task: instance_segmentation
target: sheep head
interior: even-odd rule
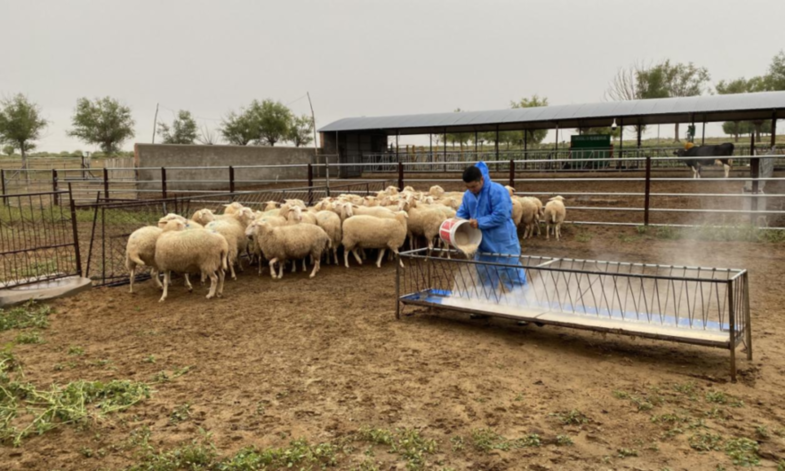
[[[177,219],[172,219],[165,223],[164,227],[162,228],[164,232],[175,231],[181,231],[185,229],[185,222],[181,220]]]
[[[231,202],[233,203],[223,205],[225,209],[224,210],[224,214],[227,215],[232,215],[237,213],[244,207],[241,203],[237,202]]]
[[[196,222],[204,226],[215,220],[214,213],[209,209],[205,208],[197,211],[193,214],[192,219]]]

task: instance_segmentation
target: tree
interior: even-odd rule
[[[516,102],[515,101],[511,102],[511,108],[516,109],[522,108],[541,107],[548,106],[548,101],[547,97],[539,97],[536,93],[530,98],[523,98]],[[541,143],[547,135],[548,131],[544,129],[542,130],[526,130],[526,137],[528,143]],[[513,134],[508,134],[507,139],[511,139],[522,143],[524,138],[524,131],[509,131]],[[493,133],[493,140],[495,140],[495,133]],[[501,134],[500,136],[500,142],[502,139]]]
[[[199,130],[199,134],[196,141],[203,145],[212,145],[217,144],[219,140],[217,134],[215,130],[210,128],[206,125],[202,125]]]
[[[41,131],[48,125],[47,121],[40,116],[41,112],[39,107],[21,93],[0,102],[0,141],[7,144],[6,148],[10,146],[14,149],[20,149],[23,169],[27,169],[27,152],[35,148],[34,141],[40,138]],[[26,178],[29,172],[25,172]]]
[[[135,123],[132,117],[130,108],[122,105],[116,100],[110,97],[103,97],[92,101],[86,98],[77,99],[77,105],[72,120],[73,128],[66,133],[89,144],[98,145],[104,153],[110,155],[116,153],[124,141],[134,136],[133,128]]]
[[[253,121],[258,127],[257,143],[266,144],[274,146],[276,142],[286,139],[292,122],[292,114],[288,107],[279,102],[275,102],[269,99],[266,99],[260,103],[254,99],[248,111],[253,117]]]
[[[678,63],[673,65],[669,59],[659,64],[638,73],[637,85],[642,99],[655,98],[697,96],[708,90],[707,85],[711,77],[705,67],[697,67],[691,62],[687,64]],[[679,123],[675,123],[675,142],[679,142]]]
[[[245,146],[259,137],[259,132],[258,127],[246,110],[240,113],[230,112],[223,121],[220,131],[223,137],[229,144]]]
[[[176,118],[170,126],[164,123],[158,123],[158,133],[162,138],[164,144],[193,144],[197,137],[197,125],[190,112],[184,110],[180,110]]]
[[[313,141],[313,123],[312,118],[306,115],[292,117],[292,121],[289,125],[288,134],[287,132],[286,140],[292,142],[297,147],[305,146],[309,144]]]
[[[767,90],[785,90],[785,51],[781,50],[772,60],[772,62],[769,68]]]
[[[718,94],[733,94],[754,92],[764,90],[769,82],[766,76],[760,76],[749,79],[741,78],[730,81],[720,81],[715,88]],[[756,131],[760,139],[760,133],[771,133],[771,122],[766,120],[762,124],[757,130],[752,122],[744,121],[735,121],[723,123],[723,131],[727,134],[734,137],[734,141],[738,142],[740,136],[749,134]]]
[[[3,147],[3,153],[8,156],[12,156],[13,155],[15,151],[15,147],[11,145],[7,145]]]
[[[649,87],[648,81],[650,77],[647,75],[648,69],[643,63],[636,62],[627,68],[620,68],[617,73],[611,81],[608,88],[604,94],[604,99],[612,101],[625,101],[643,99],[641,86]],[[621,136],[621,126],[613,130],[609,127],[602,127],[600,128],[589,128],[579,129],[579,133],[608,134],[615,138]],[[634,125],[635,131],[642,133],[646,127],[645,125]],[[642,83],[642,78],[646,83]]]

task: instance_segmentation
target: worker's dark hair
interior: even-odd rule
[[[465,183],[469,183],[482,180],[483,177],[480,169],[473,165],[465,168],[463,172],[462,179]]]

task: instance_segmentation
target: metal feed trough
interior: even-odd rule
[[[450,251],[451,258],[444,258],[446,250],[435,250],[429,257],[427,248],[399,254],[405,266],[397,269],[396,294],[398,319],[404,305],[426,306],[561,326],[723,348],[730,350],[731,377],[735,379],[735,349],[740,344],[745,345],[748,359],[752,359],[749,300],[749,282],[746,270],[584,260],[533,256],[483,255],[482,261],[470,260],[456,251]]]

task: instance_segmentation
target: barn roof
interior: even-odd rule
[[[490,111],[457,112],[371,117],[344,118],[322,127],[319,132],[336,132],[357,131],[410,134],[440,133],[446,130],[452,132],[468,132],[494,130],[547,129],[556,127],[567,128],[609,126],[614,119],[627,125],[687,122],[754,120],[770,119],[775,116],[785,119],[785,91],[769,92],[621,101],[571,105],[563,105]]]

